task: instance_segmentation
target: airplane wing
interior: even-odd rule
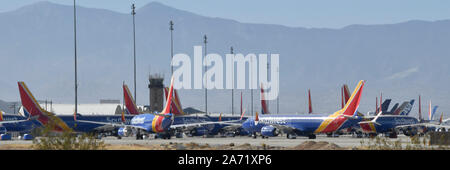
[[[416,123],[418,124],[404,125],[403,125],[395,127],[395,128],[399,129],[400,128],[415,127],[424,127],[422,126],[429,127],[444,128],[450,128],[450,126],[446,125],[442,125],[427,123]]]
[[[289,126],[285,125],[273,124],[268,124],[280,130],[280,132],[288,134],[289,133],[291,133],[295,131],[295,130],[299,130],[299,129]]]
[[[199,126],[205,125],[216,124],[227,124],[231,125],[231,124],[235,125],[239,125],[240,126],[241,124],[234,123],[239,121],[241,120],[231,120],[233,121],[229,121],[213,122],[208,122],[210,121],[205,122],[195,123],[183,124],[171,125],[170,128],[183,128]]]
[[[76,120],[76,122],[88,123],[97,124],[108,126],[108,125],[114,127],[124,127],[124,128],[128,127],[137,129],[141,129],[146,130],[146,129],[140,126],[127,125],[120,123],[122,124],[117,123],[101,122],[94,121],[80,120]]]
[[[1,121],[0,124],[6,124],[13,123],[17,123],[29,121],[30,120],[15,120],[11,121]]]

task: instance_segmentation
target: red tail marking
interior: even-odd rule
[[[376,107],[375,114],[378,114],[379,110],[378,105],[378,97],[376,97]]]
[[[165,114],[170,113],[171,110],[170,110],[173,97],[173,78],[172,76],[171,83],[171,84],[168,95],[168,100],[167,98],[166,104],[164,109],[161,113],[161,114]]]
[[[431,101],[430,99],[429,106],[429,120],[431,120]]]
[[[0,121],[3,121],[3,113],[0,109]]]
[[[350,98],[351,95],[348,87],[345,83],[343,86],[344,93],[344,97],[345,101],[344,99],[344,106],[346,102],[347,103]]]
[[[184,113],[182,109],[181,103],[180,103],[177,91],[178,90],[174,89],[174,96],[173,100],[171,104],[171,109],[172,109],[171,113],[173,113],[175,115],[183,115]],[[168,87],[166,87],[164,89],[166,101],[168,98]]]
[[[313,112],[312,108],[312,104],[311,97],[310,89],[308,89],[308,96],[309,108],[309,112],[307,112],[311,114]]]
[[[133,99],[132,95],[131,95],[127,85],[124,84],[123,87],[124,99],[126,107],[127,111],[128,109],[129,114],[139,114],[139,110],[138,110],[136,105]]]
[[[380,91],[380,103],[379,101],[380,105],[379,110],[381,113],[382,109],[382,93]]]
[[[344,87],[341,87],[341,108],[344,108]]]
[[[350,98],[352,99],[350,100],[346,103],[345,109],[343,113],[343,115],[353,116],[356,112],[359,106],[360,101],[362,94],[363,89],[365,82],[363,81],[359,82],[361,83],[355,90],[356,94]]]
[[[245,113],[245,110],[244,110],[241,115],[240,119],[241,121]]]

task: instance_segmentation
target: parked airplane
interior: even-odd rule
[[[14,114],[5,114],[1,109],[0,111],[0,132],[1,134],[5,134],[9,132],[18,132],[21,134],[23,134],[30,133],[33,127],[32,124],[31,119],[29,118],[24,117],[20,115]]]
[[[132,133],[136,134],[136,139],[143,139],[146,134],[154,133],[159,134],[162,138],[167,139],[171,139],[171,130],[178,128],[184,128],[193,126],[195,127],[212,124],[216,124],[218,122],[201,122],[180,124],[174,125],[174,120],[175,116],[171,112],[171,105],[173,98],[173,77],[171,80],[171,84],[167,100],[164,108],[161,112],[156,114],[144,113],[136,115],[131,119],[130,125],[121,124],[115,123],[110,123],[90,121],[80,120],[75,120],[78,122],[94,123],[119,127],[118,134],[122,136],[127,136]]]
[[[184,112],[176,89],[173,89],[173,99],[171,103],[170,111],[174,116],[172,125],[190,124],[205,122],[217,122],[219,117],[206,115],[189,115]],[[199,126],[192,126],[184,127],[182,126],[171,130],[170,134],[171,136],[175,135],[177,137],[182,137],[182,132],[189,136],[193,136],[214,135],[218,134],[224,126],[228,126],[226,124],[222,124],[216,123],[218,124],[206,124]],[[127,85],[123,85],[124,92],[125,102],[126,100],[125,106],[126,106],[125,110],[133,114],[142,114],[141,112],[137,112],[137,107],[135,104],[132,96],[128,89]],[[235,120],[237,121],[240,118],[236,116],[224,116],[220,118],[225,122]],[[168,93],[169,89],[164,87],[166,102],[168,99]],[[166,138],[168,135],[164,133],[159,133],[156,135],[162,138]]]
[[[443,120],[443,112],[441,115],[439,120],[434,120],[434,115],[438,107],[439,106],[434,106],[432,110],[431,100],[429,104],[428,120],[419,120],[419,123],[407,125],[400,126],[396,127],[397,129],[398,130],[411,129],[414,133],[415,134],[419,133],[424,134],[428,132],[429,131],[446,131],[446,129],[450,129],[450,126],[446,125],[444,125],[442,124],[446,121]],[[420,101],[419,104],[420,106]]]
[[[295,138],[297,135],[306,136],[311,139],[314,139],[318,133],[327,133],[334,132],[341,128],[346,128],[342,126],[350,119],[360,119],[357,115],[357,110],[361,98],[364,81],[360,81],[356,87],[352,95],[346,104],[343,109],[337,111],[333,114],[327,116],[314,114],[310,115],[260,115],[256,114],[255,118],[248,118],[242,125],[243,128],[252,133],[255,138],[258,132],[264,137],[276,136],[281,132],[286,133],[288,138]]]
[[[87,132],[97,134],[107,133],[111,132],[115,132],[115,127],[109,125],[105,125],[97,124],[86,122],[79,122],[75,120],[88,121],[104,122],[106,123],[123,122],[124,124],[128,124],[133,116],[129,115],[83,115],[79,114],[69,115],[56,115],[41,108],[41,107],[28,88],[24,82],[18,82],[19,91],[23,108],[24,115],[29,116],[31,119],[32,124],[38,127],[51,124],[54,125],[54,131],[57,132],[67,131],[74,132]],[[118,135],[113,133],[112,135]]]

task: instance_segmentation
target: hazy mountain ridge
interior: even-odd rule
[[[149,71],[165,73],[167,83],[169,72],[170,44],[169,19],[175,22],[174,41],[174,52],[192,54],[194,45],[202,45],[202,36],[208,34],[208,53],[226,54],[232,45],[237,53],[279,53],[281,83],[280,112],[306,112],[306,89],[311,88],[313,95],[313,104],[316,112],[327,112],[335,110],[339,105],[339,85],[347,82],[352,90],[359,79],[367,80],[361,108],[363,112],[374,108],[374,97],[382,90],[385,94],[384,98],[391,97],[397,102],[417,97],[419,93],[423,94],[425,100],[432,98],[435,104],[441,105],[438,111],[450,111],[448,104],[450,92],[447,86],[450,82],[448,63],[450,52],[450,20],[432,21],[409,21],[397,24],[375,25],[352,25],[339,29],[296,28],[269,24],[248,24],[227,19],[206,17],[172,8],[159,3],[151,3],[137,10],[136,21],[138,76],[138,104],[148,104],[147,76]],[[0,38],[0,58],[4,61],[0,69],[3,74],[0,83],[1,99],[10,101],[19,99],[17,88],[17,81],[25,81],[37,98],[50,99],[56,102],[73,103],[73,7],[45,2],[41,2],[8,12],[0,13]],[[130,14],[123,14],[107,10],[77,7],[77,26],[79,73],[79,99],[81,103],[96,102],[101,98],[114,98],[121,99],[121,84],[124,79],[132,89],[133,76],[132,59],[132,19]],[[229,90],[213,90],[209,99],[209,110],[229,112],[231,106],[223,105],[213,105],[213,103],[228,103],[231,97]],[[192,106],[203,110],[203,90],[180,90],[183,106]],[[254,111],[259,110],[259,92],[254,90]],[[238,111],[239,92],[236,92],[235,105]],[[275,103],[271,101],[270,108],[274,113],[276,109]],[[245,92],[244,99],[250,99],[249,92]],[[248,111],[250,101],[246,103]]]

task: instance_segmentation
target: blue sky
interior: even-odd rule
[[[277,24],[295,27],[334,28],[339,28],[354,24],[384,24],[397,23],[412,20],[425,20],[432,21],[446,19],[450,19],[450,1],[446,0],[375,0],[371,1],[365,0],[282,0],[278,1],[272,0],[159,0],[157,1],[169,6],[206,16],[226,18],[236,20],[241,22],[256,23]],[[102,8],[124,13],[129,13],[130,9],[130,4],[135,1],[138,8],[146,4],[156,0],[77,0],[77,4],[81,6],[95,8]],[[45,0],[0,0],[0,12],[10,11],[26,5]],[[71,5],[73,0],[47,0],[55,3]]]

